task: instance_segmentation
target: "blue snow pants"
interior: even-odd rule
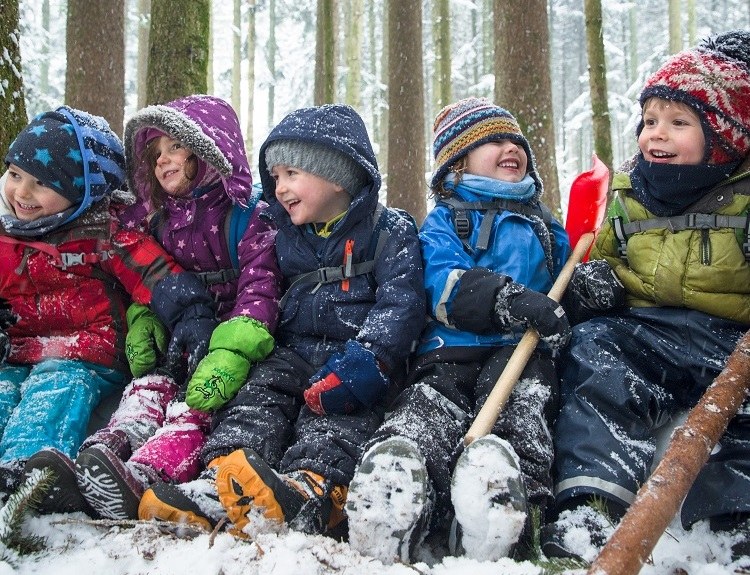
[[[561,409],[554,429],[556,505],[561,508],[572,497],[598,495],[628,506],[649,475],[655,451],[657,430],[671,422],[672,416],[694,406],[725,365],[727,358],[749,326],[683,308],[630,308],[618,315],[596,318],[575,327],[570,344],[561,360]],[[750,410],[746,400],[700,473],[682,506],[681,517],[685,528],[699,520],[731,513],[750,511]]]
[[[32,366],[7,365],[0,368],[0,463],[24,461],[43,448],[54,447],[73,458],[86,435],[88,423],[92,412],[102,398],[124,385],[124,375],[114,370],[81,361],[59,359],[49,359]]]

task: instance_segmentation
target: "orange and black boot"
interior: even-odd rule
[[[215,480],[219,464],[226,457],[217,457],[209,463],[205,470],[195,480],[181,484],[158,482],[144,492],[139,505],[138,514],[139,519],[155,519],[199,527],[211,531],[226,514],[218,500]]]
[[[247,514],[254,510],[267,519],[281,523],[286,523],[292,528],[308,533],[337,532],[345,517],[343,510],[347,491],[345,486],[333,485],[319,474],[306,470],[295,471],[288,474],[277,474],[253,449],[242,449],[234,452],[224,458],[219,467],[216,478],[216,483],[219,499],[230,521],[241,530],[251,522]]]

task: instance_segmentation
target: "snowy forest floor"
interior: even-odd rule
[[[44,550],[30,555],[8,557],[8,561],[0,562],[0,575],[41,573],[59,575],[105,574],[110,575],[183,575],[187,574],[216,575],[290,574],[303,575],[335,573],[357,575],[376,573],[383,575],[426,574],[437,575],[542,575],[544,569],[529,562],[515,562],[507,558],[496,562],[481,562],[444,555],[439,542],[429,542],[419,552],[420,561],[411,565],[399,564],[385,566],[378,561],[361,556],[346,544],[324,536],[312,536],[283,529],[259,534],[253,540],[242,540],[228,534],[187,533],[183,538],[162,530],[153,522],[133,522],[116,525],[111,522],[91,520],[81,513],[66,515],[31,516],[25,519],[23,531],[45,539]],[[703,522],[686,532],[674,523],[655,548],[651,563],[643,566],[642,575],[715,575],[733,573],[750,573],[750,558],[734,563],[730,559],[731,537],[711,533]],[[584,574],[584,569],[572,570],[549,570],[545,573]]]

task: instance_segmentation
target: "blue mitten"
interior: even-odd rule
[[[318,415],[333,414],[347,414],[364,407],[370,408],[385,394],[388,387],[388,381],[381,371],[373,352],[364,348],[359,342],[351,340],[346,343],[345,352],[333,354],[322,368],[310,379],[311,387],[304,392],[305,402],[312,411]]]

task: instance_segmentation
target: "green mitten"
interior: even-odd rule
[[[253,319],[243,316],[237,316],[218,325],[214,330],[211,337],[208,354],[200,361],[187,387],[186,403],[192,408],[203,411],[209,411],[218,409],[233,397],[245,382],[252,364],[265,358],[273,349],[274,339],[263,324]]]
[[[126,338],[126,356],[133,376],[137,378],[149,373],[155,369],[159,356],[165,352],[169,338],[167,330],[155,314],[146,306],[134,303],[128,309],[126,315],[128,327]]]

